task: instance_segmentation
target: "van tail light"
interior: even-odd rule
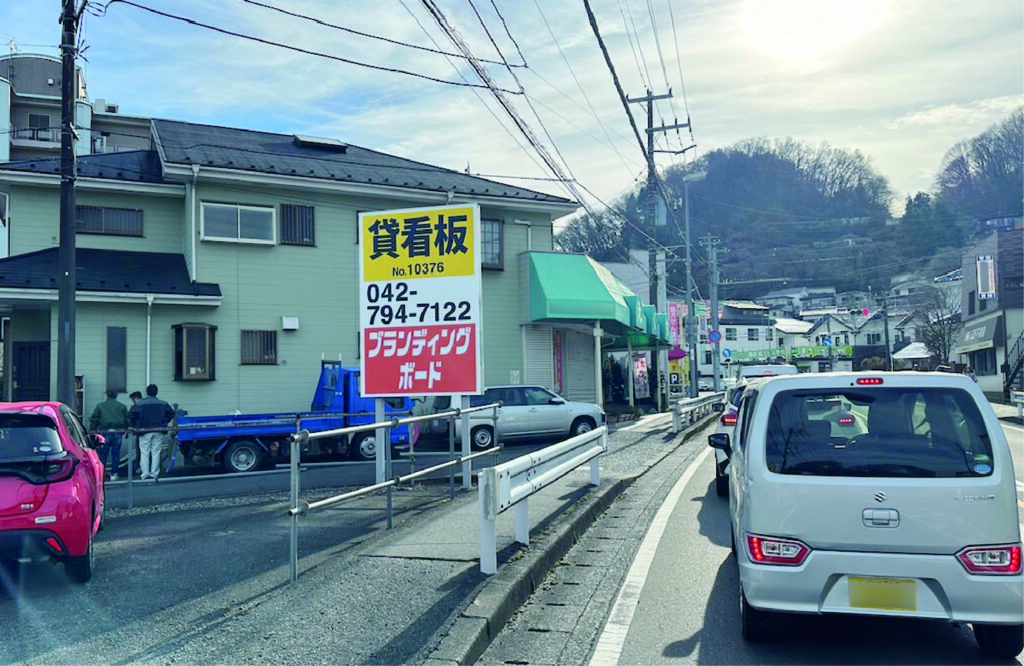
[[[737,422],[737,411],[729,411],[724,413],[723,413],[719,420],[722,426],[735,426]]]
[[[968,573],[982,575],[1016,575],[1022,572],[1022,548],[1021,543],[1011,545],[976,547],[967,547],[956,555]]]
[[[858,378],[855,382],[859,385],[882,385],[884,380],[880,377],[864,377],[862,378]]]
[[[800,541],[752,535],[747,534],[747,540],[748,552],[751,560],[755,563],[788,566],[798,566],[802,564],[812,550]]]
[[[76,462],[73,458],[63,459],[65,460],[46,462],[44,468],[44,475],[46,482],[50,483],[64,481],[70,478],[73,474]]]
[[[852,416],[845,415],[847,416],[841,416],[838,421],[840,425],[846,426],[854,424],[854,420]]]

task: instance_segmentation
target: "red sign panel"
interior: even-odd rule
[[[366,394],[375,395],[434,394],[469,394],[476,393],[477,345],[475,324],[456,324],[408,327],[368,328],[362,332],[367,368],[373,368],[363,376]]]

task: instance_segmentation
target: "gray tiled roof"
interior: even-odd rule
[[[453,191],[460,195],[473,195],[573,205],[568,199],[509,185],[351,145],[334,148],[300,144],[293,135],[279,134],[158,119],[153,119],[154,137],[161,146],[166,163],[207,166],[309,178],[443,192]]]
[[[156,183],[164,182],[158,154],[154,151],[143,150],[139,151],[86,155],[78,156],[76,160],[78,177],[103,178],[130,181]],[[60,174],[60,158],[46,158],[42,159],[14,162],[0,163],[0,171],[13,171],[50,174]]]
[[[220,286],[215,283],[198,283],[190,280],[183,256],[179,254],[77,248],[76,253],[76,289],[86,291],[166,294],[201,296],[221,296]],[[57,247],[0,259],[0,289],[58,289],[59,260]]]

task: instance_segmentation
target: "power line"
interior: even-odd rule
[[[260,7],[292,17],[312,22],[322,26],[353,34],[359,36],[409,48],[451,57],[464,58],[462,55],[422,46],[360,31],[324,21],[315,17],[291,11],[266,3],[255,0],[241,0],[241,2]],[[501,65],[499,61],[481,60],[490,64]],[[512,65],[514,67],[525,67],[525,63]]]
[[[494,0],[491,0],[491,4],[500,20],[502,24],[506,34],[513,43],[522,62],[523,68],[527,67],[526,59],[516,40],[509,30],[507,23],[504,17],[501,13]]]
[[[382,66],[353,60],[321,52],[315,51],[222,28],[186,17],[162,11],[128,0],[110,0],[103,7],[104,14],[111,5],[116,3],[125,4],[150,13],[230,36],[239,38],[300,53],[379,71],[406,75],[448,85],[480,88],[485,86],[442,79],[407,70]],[[515,94],[522,94],[515,91],[501,89],[502,93]]]
[[[590,24],[600,47],[607,66],[610,72],[617,92],[639,145],[641,152],[644,156],[645,164],[648,160],[648,156],[646,147],[639,131],[632,113],[629,108],[627,98],[619,81],[619,79],[599,29],[596,18],[590,5],[589,0],[583,0],[587,13]]]

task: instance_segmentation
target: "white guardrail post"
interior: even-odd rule
[[[1016,403],[1018,410],[1018,418],[1024,421],[1024,391],[1011,390],[1011,401]]]
[[[482,470],[478,474],[478,496],[480,515],[480,571],[488,575],[497,573],[496,540],[496,522],[499,514],[515,505],[515,541],[525,545],[529,545],[528,497],[553,483],[584,464],[590,463],[590,484],[600,484],[599,456],[607,451],[607,428],[603,426],[592,431],[571,438],[562,442]]]

